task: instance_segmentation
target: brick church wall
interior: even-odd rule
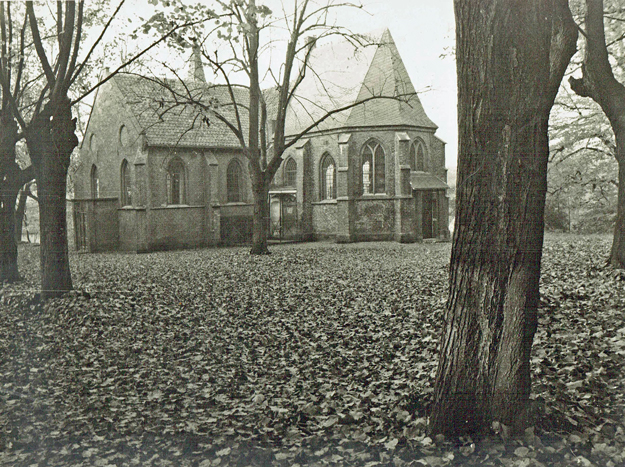
[[[326,202],[313,203],[313,230],[315,239],[331,238],[335,236],[337,232],[337,226],[338,222],[337,217],[337,207],[336,202],[330,201]]]

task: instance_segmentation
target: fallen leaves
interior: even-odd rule
[[[618,464],[623,448],[623,358],[625,334],[620,312],[625,306],[624,284],[601,267],[607,243],[605,238],[548,237],[544,258],[543,306],[532,358],[537,429],[520,440],[502,440],[499,434],[483,440],[432,440],[426,433],[427,411],[434,379],[441,312],[446,294],[449,244],[308,244],[275,246],[271,256],[253,257],[240,248],[198,250],[137,255],[109,254],[71,256],[77,292],[39,307],[30,302],[37,271],[27,271],[27,281],[3,290],[0,313],[0,382],[2,410],[0,438],[9,463],[61,465],[312,465],[569,465],[586,460],[596,465]],[[22,250],[23,259],[38,252]]]

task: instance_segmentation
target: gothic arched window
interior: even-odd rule
[[[227,168],[227,177],[226,181],[227,187],[227,202],[239,202],[243,201],[242,190],[243,185],[242,180],[242,169],[240,164],[237,159],[232,159]]]
[[[336,168],[334,160],[327,152],[321,159],[320,170],[320,197],[322,200],[329,199],[336,199]]]
[[[284,182],[285,186],[295,187],[297,178],[297,164],[293,158],[289,158],[285,164],[284,173]]]
[[[128,162],[125,158],[122,162],[120,171],[121,189],[121,206],[127,206],[132,205],[132,191],[131,178],[130,167]]]
[[[429,171],[429,165],[425,145],[422,141],[418,140],[413,142],[410,149],[410,158],[411,170],[415,171]]]
[[[93,163],[91,170],[90,178],[91,186],[91,199],[95,199],[99,198],[99,193],[100,189],[99,184],[98,170],[96,165],[94,164]]]
[[[169,162],[167,170],[167,204],[174,205],[185,204],[186,192],[185,167],[183,162],[180,158],[176,157]]]
[[[362,194],[376,194],[385,192],[385,154],[384,150],[379,142],[372,140],[364,146],[362,154]]]

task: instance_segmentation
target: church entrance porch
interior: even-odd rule
[[[288,190],[284,191],[278,191],[270,192],[270,237],[276,239],[285,239],[296,240],[300,235],[300,228],[298,220],[297,198],[295,190]]]
[[[438,198],[439,194],[435,191],[423,191],[422,226],[422,239],[437,238],[439,235],[438,223],[439,223],[438,215],[439,207]]]

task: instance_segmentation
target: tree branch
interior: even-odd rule
[[[37,19],[34,10],[32,0],[28,0],[26,3],[27,13],[29,19],[31,31],[33,38],[34,44],[47,80],[51,88],[55,84],[55,75],[50,65],[44,49],[38,26]]]

